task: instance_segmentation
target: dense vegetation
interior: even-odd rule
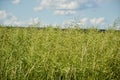
[[[79,29],[73,29],[69,28],[65,30],[58,28],[55,29],[50,27],[42,29],[36,28],[14,28],[0,27],[0,80],[119,80],[120,78],[120,32],[118,31],[113,30],[109,30],[101,32],[96,29],[89,29],[86,31]]]

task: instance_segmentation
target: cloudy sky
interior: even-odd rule
[[[39,22],[45,24],[53,24],[51,25],[60,24],[65,24],[71,21],[81,25],[103,25],[112,24],[113,22],[116,18],[120,17],[120,0],[0,0],[0,24],[9,25],[28,25],[35,24]]]

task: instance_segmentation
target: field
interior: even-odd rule
[[[55,28],[50,27],[42,29],[29,27],[27,28],[22,28],[16,27],[14,28],[0,27],[0,80],[119,80],[120,78],[120,31],[116,31],[111,29],[106,31],[100,31],[96,29],[89,29],[85,31],[81,29],[73,29],[69,28],[65,30],[63,30],[59,28],[53,29]]]

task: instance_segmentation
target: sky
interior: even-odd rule
[[[114,21],[116,19],[119,17],[120,17],[120,0],[0,0],[0,24],[7,25],[11,25],[26,26],[34,24],[39,24],[37,23],[48,25],[66,25],[74,23],[80,25],[91,25],[100,26],[100,28],[104,28],[107,25],[111,25]]]

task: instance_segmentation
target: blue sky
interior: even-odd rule
[[[115,19],[119,17],[120,17],[120,0],[0,0],[0,24],[9,25],[27,25],[36,24],[39,22],[43,24],[51,24],[53,25],[58,24],[62,25],[65,24],[69,24],[71,21],[76,23],[80,25],[95,25],[102,26],[110,24],[112,24]]]

